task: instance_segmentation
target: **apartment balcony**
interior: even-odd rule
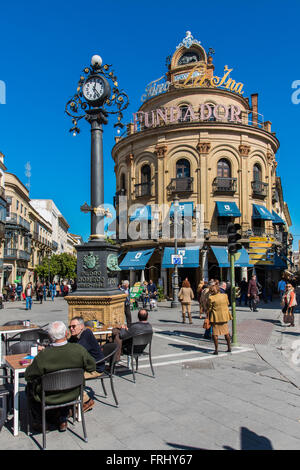
[[[58,247],[58,243],[54,241],[52,241],[52,249],[53,251],[57,251]]]
[[[237,190],[237,178],[225,177],[216,177],[213,182],[213,189],[214,193],[229,193],[234,194]]]
[[[24,217],[19,216],[19,225],[24,228],[28,231],[30,231],[30,223],[23,218]]]
[[[24,260],[27,261],[31,260],[30,259],[30,255],[31,257],[30,253],[23,250],[19,250],[18,253],[18,259]]]
[[[135,196],[138,197],[144,197],[151,196],[151,187],[153,183],[151,182],[147,182],[145,183],[135,184],[134,186]]]
[[[38,241],[39,241],[39,235],[38,231],[33,231],[32,236],[33,240]]]
[[[264,199],[267,195],[268,191],[268,183],[265,183],[261,181],[252,181],[251,183],[253,196],[256,197]]]
[[[3,257],[7,259],[17,259],[18,255],[18,250],[14,248],[4,248],[4,255]]]
[[[180,193],[188,193],[193,192],[193,178],[191,177],[185,177],[181,178],[172,178],[169,186],[169,190],[171,194]]]
[[[16,225],[18,222],[18,215],[15,213],[10,212],[10,213],[7,214],[6,219],[6,224],[11,224]]]

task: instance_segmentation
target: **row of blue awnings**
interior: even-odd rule
[[[155,249],[151,249],[149,250],[131,251],[126,254],[119,266],[122,270],[141,270],[145,269],[146,265],[149,261]],[[178,266],[178,268],[195,268],[199,267],[200,246],[193,246],[191,247],[179,247],[177,250],[177,254],[183,256],[183,264]],[[231,267],[228,258],[228,251],[226,247],[222,246],[211,246],[212,249],[217,260],[219,267]],[[243,248],[237,252],[235,264],[236,267],[250,267],[252,266],[249,261],[249,255],[245,248]],[[175,253],[175,249],[172,247],[165,247],[161,267],[165,269],[175,267],[172,263],[172,257]]]
[[[265,220],[269,220],[273,222],[273,224],[284,225],[285,222],[273,209],[271,214],[266,207],[258,204],[253,204],[253,211],[252,218],[258,220],[256,219]],[[236,202],[220,201],[216,201],[216,208],[218,216],[223,217],[241,217],[241,213],[237,206]],[[137,220],[152,220],[152,210],[150,204],[136,209],[130,217],[130,221]],[[193,202],[181,202],[178,209],[179,215],[187,217],[193,217],[194,206]],[[170,209],[170,217],[174,216],[174,205],[172,202]]]
[[[228,255],[228,251],[227,247],[221,246],[211,246],[213,252],[217,260],[219,267],[230,267],[230,265]],[[235,267],[250,267],[254,266],[249,262],[249,256],[247,250],[244,248],[240,249],[242,250],[238,250],[235,256]]]

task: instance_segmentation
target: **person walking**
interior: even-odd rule
[[[243,277],[243,278],[239,285],[240,289],[239,305],[241,306],[242,304],[243,301],[246,307],[248,302],[247,296],[248,290],[248,282],[247,282],[245,277]]]
[[[125,314],[127,327],[131,326],[132,320],[130,305],[130,291],[129,282],[128,280],[124,280],[122,283],[122,287],[121,285],[120,290],[126,294],[126,298],[124,304],[124,312]]]
[[[54,301],[54,298],[56,294],[56,285],[54,281],[51,284],[50,282],[49,289],[51,296],[51,300]]]
[[[296,296],[295,291],[291,283],[289,281],[286,285],[285,293],[284,294],[282,300],[283,307],[282,311],[284,315],[286,314],[290,316],[291,320],[291,323],[287,326],[291,327],[295,327],[294,320],[294,308],[297,304]]]
[[[212,326],[212,334],[215,347],[214,355],[218,355],[218,336],[224,335],[227,345],[227,352],[231,352],[231,348],[229,331],[228,326],[228,321],[233,319],[228,307],[229,301],[227,295],[220,293],[219,288],[216,284],[210,287],[210,294],[208,300],[208,315],[210,323]]]
[[[17,300],[20,301],[21,301],[21,295],[23,291],[22,283],[21,285],[20,282],[17,286],[16,290],[17,296]]]
[[[182,284],[182,286],[178,294],[178,298],[181,303],[182,309],[182,323],[185,323],[186,310],[187,311],[189,320],[189,323],[192,324],[191,307],[191,302],[194,298],[194,294],[189,282],[186,278]]]
[[[207,284],[205,283],[202,289],[200,300],[201,308],[202,313],[208,318],[208,304],[209,290],[210,286],[214,285],[214,281],[212,280]],[[210,326],[209,328],[205,329],[204,335],[204,339],[211,339],[212,331],[212,327]]]
[[[31,283],[28,283],[25,290],[26,302],[26,310],[31,310],[32,306],[32,299],[33,289]]]
[[[39,285],[37,289],[37,295],[38,299],[40,302],[41,305],[43,301],[43,285],[42,283],[40,284]]]
[[[197,295],[197,299],[199,304],[199,318],[201,319],[203,318],[202,314],[201,301],[201,296],[202,290],[204,286],[204,280],[201,280],[198,285],[197,288],[197,292],[196,290]]]
[[[284,296],[286,287],[286,283],[284,279],[283,278],[278,282],[278,286],[277,288],[280,296],[280,300],[282,300],[283,296]]]
[[[43,298],[45,302],[47,299],[47,286],[45,282],[43,285]]]
[[[8,299],[8,286],[4,286],[2,289],[2,292],[4,301],[7,301]]]
[[[258,292],[259,292],[256,279],[256,275],[252,275],[250,282],[249,280],[248,291],[248,296],[250,299],[250,310],[253,310],[253,312],[257,312],[258,311],[256,307],[259,300]]]
[[[56,283],[56,296],[59,297],[60,291],[60,287],[59,283]]]

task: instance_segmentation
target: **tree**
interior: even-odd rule
[[[76,256],[67,253],[63,253],[58,255],[52,255],[51,258],[44,257],[40,265],[35,268],[35,272],[39,277],[44,279],[53,280],[54,276],[57,276],[61,279],[76,279],[76,265],[77,263]],[[48,278],[50,273],[50,279]]]

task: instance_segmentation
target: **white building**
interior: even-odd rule
[[[55,254],[60,254],[64,252],[69,252],[68,245],[68,233],[69,225],[53,201],[48,199],[31,199],[30,203],[43,218],[50,222],[52,226],[52,249]]]

